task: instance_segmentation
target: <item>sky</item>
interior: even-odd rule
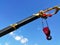
[[[0,37],[0,45],[60,45],[60,39],[59,41],[60,37],[60,34],[59,36],[60,32],[60,23],[59,25],[60,21],[59,18],[60,20],[60,15],[59,17],[60,13],[59,15],[60,11],[58,13],[53,16],[52,17],[47,19],[48,24],[51,32],[52,40],[48,41],[50,40],[47,40],[45,35],[42,30],[43,29],[42,26],[42,19],[40,18],[32,22],[30,22],[30,23],[25,25],[21,27],[15,31],[8,34],[2,37]],[[6,27],[10,25],[11,24],[13,24],[28,17],[34,14],[35,14],[41,10],[42,10],[52,7],[59,5],[60,5],[60,0],[0,0],[0,30],[1,30]]]

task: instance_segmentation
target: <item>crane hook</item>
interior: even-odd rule
[[[52,38],[52,36],[50,36],[50,32],[51,34],[49,27],[44,27],[43,30],[44,34],[45,32],[46,38],[47,40],[51,40]]]

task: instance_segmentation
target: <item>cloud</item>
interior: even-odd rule
[[[6,41],[5,45],[9,45]]]
[[[16,40],[21,42],[19,43],[26,44],[28,42],[28,38],[22,37],[24,36],[19,36],[15,34],[12,32],[9,34]]]
[[[10,32],[11,35],[13,35],[13,32]]]
[[[16,35],[15,40],[21,40],[22,37],[18,36],[17,37]]]
[[[8,42],[4,42],[6,43],[2,43],[5,45],[9,45]],[[1,42],[0,45],[2,45]]]
[[[1,42],[0,45],[2,45]]]
[[[36,42],[34,45],[38,45]]]
[[[28,42],[28,39],[26,38],[22,38],[21,41],[21,43],[26,44],[24,43]]]

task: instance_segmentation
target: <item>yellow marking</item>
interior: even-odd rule
[[[18,24],[11,24],[10,26],[14,28],[15,30],[17,25]]]
[[[32,14],[34,15],[40,17],[44,14],[44,11],[42,10],[36,14]]]

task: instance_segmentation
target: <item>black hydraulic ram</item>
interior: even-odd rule
[[[40,12],[29,17],[21,21],[17,22],[16,23],[9,26],[1,30],[0,31],[0,37],[1,37],[15,30],[24,25],[28,23],[41,17],[44,18],[46,18],[42,16],[43,14],[44,13],[45,13],[53,9],[55,9],[56,10],[54,14],[55,14],[59,11],[57,10],[60,10],[60,8],[56,6],[52,8],[51,8],[41,11]]]

